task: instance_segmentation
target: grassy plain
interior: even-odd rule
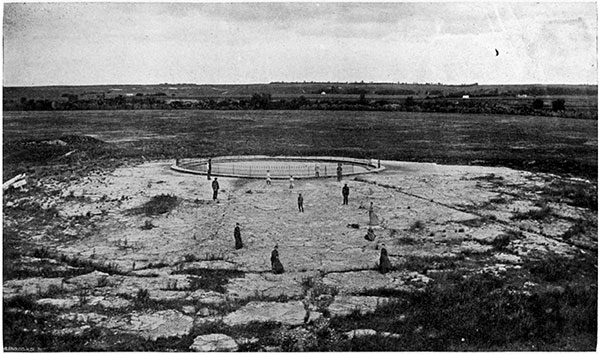
[[[597,121],[587,120],[521,116],[396,112],[304,111],[197,111],[193,110],[169,111],[78,111],[4,112],[3,124],[4,180],[34,165],[47,163],[59,159],[76,145],[80,159],[83,151],[88,158],[96,160],[131,158],[166,158],[248,154],[283,155],[324,155],[431,162],[446,164],[468,164],[502,166],[597,179]],[[104,144],[78,139],[73,146],[33,145],[27,142],[87,135],[108,143]]]
[[[98,225],[113,219],[114,214],[60,216],[57,208],[69,203],[98,204],[112,198],[104,195],[95,203],[83,195],[61,195],[68,185],[75,184],[92,170],[110,170],[126,161],[239,154],[292,155],[324,155],[442,163],[503,166],[593,179],[592,183],[548,177],[544,185],[517,185],[492,174],[476,178],[500,196],[470,208],[488,213],[459,225],[476,229],[493,223],[504,226],[527,225],[528,242],[544,237],[546,248],[557,240],[570,246],[597,233],[597,121],[527,116],[390,112],[313,111],[242,111],[155,110],[149,111],[77,111],[3,112],[3,180],[25,171],[30,181],[25,191],[9,190],[4,195],[4,279],[69,277],[99,270],[112,276],[121,274],[112,263],[102,264],[58,253],[39,239],[56,235],[59,246],[66,242],[79,243],[103,233]],[[195,326],[191,333],[182,337],[152,341],[94,326],[79,334],[52,335],[51,330],[69,327],[58,320],[62,310],[35,302],[63,290],[49,287],[47,292],[4,299],[4,342],[15,348],[35,348],[39,351],[111,350],[187,351],[197,335],[218,332],[236,337],[259,336],[260,342],[239,347],[243,350],[256,351],[279,345],[282,351],[489,350],[594,350],[597,337],[597,247],[592,236],[574,258],[520,253],[525,231],[509,230],[485,241],[493,248],[481,253],[470,253],[460,245],[474,242],[469,235],[462,238],[428,237],[442,223],[436,213],[434,224],[421,212],[408,221],[397,238],[398,250],[409,254],[398,264],[399,270],[416,271],[433,279],[423,292],[407,293],[378,288],[359,295],[388,296],[395,300],[372,314],[355,313],[327,322],[325,326],[307,325],[312,339],[300,347],[294,331],[269,323],[236,328],[220,323]],[[168,229],[162,221],[162,212],[181,207],[175,195],[161,195],[134,209],[128,209],[118,217],[134,218],[140,215],[154,219],[136,222],[134,234]],[[150,300],[147,289],[130,294],[131,306],[115,310],[105,310],[86,304],[87,293],[78,294],[80,312],[98,311],[116,318],[132,310],[179,310],[189,302]],[[484,265],[500,263],[498,256],[522,256],[524,262],[502,276],[492,277],[478,273]],[[498,221],[494,213],[514,198],[535,201],[535,209],[519,212],[505,208],[514,218]],[[221,292],[231,273],[210,272],[211,275],[191,285]],[[389,194],[402,188],[387,185],[388,181],[365,185],[357,179],[353,192]],[[400,337],[372,336],[350,339],[341,338],[340,333],[359,328],[372,328],[381,333],[394,332]],[[419,248],[436,247],[445,244],[459,255],[454,258],[415,255]],[[540,231],[534,234],[535,224],[549,231],[554,223],[569,226],[554,239]],[[16,267],[32,257],[42,262],[34,268]],[[562,212],[566,204],[577,208],[581,215]],[[197,261],[196,252],[183,255],[185,262]],[[252,187],[239,188],[240,196],[254,198],[244,191]],[[420,204],[414,201],[413,209],[401,209],[410,214]],[[393,201],[408,197],[399,194],[389,198]],[[187,205],[192,211],[204,205]],[[140,193],[150,188],[143,182]],[[59,201],[55,207],[45,201]],[[466,268],[475,272],[468,278]]]

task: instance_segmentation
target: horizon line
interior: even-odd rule
[[[54,87],[74,87],[97,86],[149,86],[172,85],[216,86],[272,85],[279,84],[296,84],[300,85],[313,84],[342,84],[347,85],[351,84],[366,85],[376,85],[380,84],[395,85],[412,85],[435,86],[462,86],[466,87],[471,86],[598,86],[598,83],[480,83],[476,82],[472,83],[463,83],[457,84],[453,83],[415,82],[410,83],[406,82],[372,81],[368,82],[362,81],[273,81],[271,82],[239,83],[187,83],[183,82],[173,83],[166,82],[156,83],[107,83],[85,84],[55,84],[33,85],[3,85],[3,88],[31,88]]]

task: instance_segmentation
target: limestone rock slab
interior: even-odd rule
[[[234,298],[245,299],[257,296],[258,295],[267,298],[276,298],[281,296],[285,296],[289,298],[302,296],[304,291],[300,282],[295,275],[286,274],[276,275],[267,273],[263,274],[247,273],[244,278],[235,278],[230,280],[226,287],[226,294]]]
[[[259,302],[255,301],[250,303],[223,318],[223,322],[227,325],[231,326],[245,324],[255,321],[262,322],[275,322],[293,326],[302,325],[307,313],[301,301],[293,301],[285,303],[271,302]]]
[[[193,325],[193,321],[192,317],[184,315],[177,311],[169,309],[169,310],[160,311],[153,313],[135,313],[127,318],[121,318],[110,321],[107,325],[107,327],[139,335],[147,339],[154,340],[161,337],[165,337],[180,336],[188,334],[191,330]]]
[[[75,297],[70,297],[72,298],[45,298],[37,300],[36,303],[39,305],[49,305],[61,308],[70,308],[76,306],[79,302],[79,298]]]
[[[74,286],[64,283],[62,278],[46,278],[37,277],[33,278],[9,280],[3,283],[3,298],[9,298],[16,295],[34,295],[46,293],[53,288],[68,290],[73,290]]]
[[[196,352],[225,352],[236,351],[238,350],[238,346],[234,339],[226,335],[222,334],[209,334],[196,337],[193,343],[190,347],[190,350]]]
[[[93,272],[78,276],[65,280],[66,283],[72,284],[80,288],[94,288],[103,282],[109,277],[108,273],[97,271],[93,271]]]

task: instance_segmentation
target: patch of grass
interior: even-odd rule
[[[564,232],[562,236],[563,240],[567,241],[574,237],[585,235],[591,231],[595,227],[594,223],[590,220],[586,219],[577,219],[574,224],[571,225],[568,230]]]
[[[195,277],[191,279],[191,283],[187,288],[181,290],[192,291],[202,289],[222,293],[226,292],[225,286],[231,278],[237,278],[244,277],[245,272],[234,270],[212,269],[206,269],[194,268],[192,269],[181,270],[173,272],[173,274],[185,274],[194,275]]]
[[[531,295],[509,288],[500,277],[489,274],[479,274],[463,279],[457,279],[452,283],[430,283],[423,291],[397,294],[396,300],[381,306],[373,313],[364,315],[355,314],[345,317],[337,317],[331,320],[331,327],[337,331],[343,332],[358,328],[370,328],[380,332],[389,332],[399,334],[398,338],[375,336],[347,340],[342,338],[327,343],[327,350],[341,350],[354,351],[371,350],[388,351],[392,350],[413,351],[448,351],[466,345],[473,350],[486,350],[504,348],[508,342],[521,347],[531,346],[551,348],[566,336],[585,336],[595,338],[596,328],[597,293],[595,287],[581,287],[560,293],[537,292]],[[594,350],[584,344],[575,344],[575,350]],[[595,343],[595,341],[587,341],[583,343]]]
[[[154,196],[147,202],[140,207],[128,210],[128,214],[134,215],[143,214],[147,216],[154,216],[167,213],[172,210],[176,207],[178,203],[178,199],[176,196],[167,194],[162,194],[160,195]]]
[[[506,204],[510,201],[509,200],[500,196],[489,199],[489,202],[495,204]]]
[[[566,202],[567,204],[572,206],[586,208],[594,211],[598,210],[598,198],[597,186],[589,183],[573,181],[559,180],[554,180],[549,184],[545,185],[541,190],[546,197],[554,201],[561,202]]]
[[[491,182],[498,182],[503,180],[505,179],[501,176],[498,176],[493,173],[490,173],[490,174],[482,176],[477,176],[470,179],[473,180],[481,180]]]
[[[452,257],[430,256],[423,257],[408,255],[410,256],[405,257],[405,263],[398,267],[410,271],[415,271],[424,274],[426,274],[428,270],[433,269],[453,269],[457,267],[460,260],[459,258]]]
[[[406,237],[400,237],[394,240],[397,245],[412,245],[419,244],[419,240],[418,240],[414,238],[408,237],[404,236]]]
[[[120,275],[125,274],[121,271],[120,271],[116,263],[111,262],[107,263],[96,263],[92,261],[86,259],[82,259],[77,257],[70,257],[66,255],[60,254],[59,261],[68,265],[72,267],[79,268],[80,274],[86,274],[95,271],[95,270],[113,275]]]
[[[541,206],[537,209],[532,209],[525,212],[518,212],[511,216],[511,220],[533,220],[542,221],[548,218],[553,215],[552,209],[549,205],[545,204],[541,204]]]
[[[550,255],[529,259],[524,262],[524,268],[541,281],[552,282],[570,281],[588,276],[597,277],[597,258],[589,255],[586,255],[575,258],[567,257],[552,253]]]

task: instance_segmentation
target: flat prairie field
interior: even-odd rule
[[[52,139],[67,135],[87,135],[111,144],[114,148],[113,157],[167,158],[255,154],[303,156],[320,155],[458,164],[491,165],[530,170],[597,178],[597,149],[598,125],[596,121],[552,117],[399,112],[315,111],[264,111],[138,110],[122,111],[53,111],[3,112],[4,163],[11,163],[12,144],[29,140]]]

